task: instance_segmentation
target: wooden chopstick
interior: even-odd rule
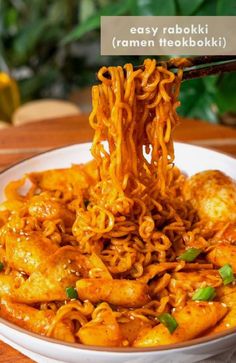
[[[187,65],[183,67],[187,67],[199,66],[207,64],[221,62],[225,62],[233,60],[236,60],[236,56],[225,56],[219,55],[221,56],[200,56],[184,58],[187,61],[185,62],[191,64],[188,66]],[[182,58],[174,58],[167,61],[167,69],[176,68],[175,63],[177,60]]]
[[[223,56],[199,56],[195,57],[185,58],[183,68],[184,71],[182,81],[190,80],[191,79],[200,78],[211,75],[216,75],[228,72],[236,71],[236,56]],[[177,71],[178,67],[177,68],[178,62],[182,58],[174,58],[166,62],[167,69]],[[159,64],[160,65],[164,64],[161,61]],[[206,65],[204,68],[200,66]],[[180,67],[181,69],[181,64]]]
[[[228,62],[210,65],[200,68],[187,70],[183,72],[183,76],[182,81],[190,80],[191,79],[200,78],[212,75],[219,75],[223,73],[231,72],[236,71],[236,60]]]
[[[236,56],[200,56],[194,57],[185,58],[182,67],[180,62],[182,58],[177,58],[171,59],[165,62],[159,61],[156,66],[164,66],[168,69],[174,71],[172,72],[177,72],[178,66],[184,70],[183,75],[182,81],[213,75],[221,74],[223,73],[236,71]],[[133,70],[144,69],[143,65],[139,66],[135,66]],[[104,77],[110,78],[110,74],[108,72],[104,73]],[[200,66],[207,65],[204,67]]]

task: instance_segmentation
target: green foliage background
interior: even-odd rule
[[[23,101],[43,97],[57,97],[66,98],[73,89],[92,84],[95,80],[95,73],[101,64],[123,64],[129,61],[138,64],[142,62],[142,57],[100,57],[99,42],[100,36],[99,32],[101,15],[236,15],[236,4],[234,0],[82,0],[0,0],[0,70],[9,70],[18,81]],[[183,83],[181,91],[181,97],[182,105],[180,111],[182,115],[192,117],[206,119],[212,122],[217,122],[224,113],[236,113],[236,93],[235,89],[236,73],[227,75],[194,80]]]

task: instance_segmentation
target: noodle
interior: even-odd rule
[[[0,275],[1,316],[30,330],[36,331],[34,318],[36,313],[47,314],[40,324],[46,324],[39,331],[48,336],[71,342],[79,342],[90,345],[123,346],[145,344],[142,335],[137,337],[139,331],[151,331],[160,325],[159,316],[164,313],[174,314],[176,309],[181,312],[189,306],[198,311],[199,304],[188,305],[197,287],[212,286],[217,289],[223,283],[213,263],[207,259],[207,254],[213,251],[219,239],[224,237],[232,224],[213,224],[200,218],[197,211],[183,193],[187,179],[174,164],[173,131],[179,120],[176,110],[179,105],[178,97],[185,59],[171,61],[180,68],[176,74],[167,69],[167,64],[157,65],[155,60],[146,59],[142,68],[135,70],[132,64],[127,64],[123,67],[102,67],[97,74],[99,84],[92,87],[92,98],[93,108],[89,118],[90,125],[95,130],[91,151],[94,160],[88,164],[75,166],[68,169],[32,173],[18,181],[11,182],[6,189],[7,202],[2,203],[0,211],[0,258],[4,263],[4,270]],[[188,261],[179,257],[189,249],[199,249],[201,256]],[[22,195],[19,189],[25,185],[26,179],[32,183],[28,193]],[[12,280],[16,273],[21,275],[19,286],[12,288]],[[14,308],[19,310],[19,303],[28,318],[24,319],[19,313],[14,315]],[[213,318],[214,324],[207,326],[206,331],[219,321]],[[180,337],[184,341],[191,337]]]

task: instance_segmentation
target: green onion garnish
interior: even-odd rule
[[[208,287],[202,288],[197,289],[192,297],[192,300],[195,301],[209,301],[213,300],[216,294],[215,289],[213,287],[209,286]]]
[[[4,266],[3,262],[0,262],[0,270],[1,272],[4,268]]]
[[[67,287],[66,290],[66,294],[69,299],[76,299],[78,298],[78,294],[74,287]]]
[[[178,326],[178,324],[174,317],[168,313],[164,313],[159,316],[158,317],[159,320],[163,325],[167,327],[167,328],[171,334],[175,331]]]
[[[191,262],[195,260],[202,251],[202,250],[195,248],[189,248],[188,250],[176,258],[179,260],[183,260],[189,262]]]
[[[224,285],[226,285],[232,283],[235,279],[234,277],[232,268],[230,264],[226,264],[218,270],[221,277],[223,281]]]

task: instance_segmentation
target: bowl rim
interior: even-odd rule
[[[58,146],[39,152],[32,156],[26,157],[18,161],[12,163],[8,166],[0,170],[0,176],[9,170],[20,164],[30,160],[38,157],[39,156],[49,153],[62,149],[81,145],[92,145],[92,141],[86,141],[88,142],[76,143],[69,143],[62,146]],[[228,159],[236,161],[236,157],[235,157],[229,153],[222,151],[215,150],[210,147],[201,146],[187,141],[186,142],[178,141],[174,141],[174,145],[185,146],[190,147],[201,150],[207,150],[207,151],[217,155],[220,155]],[[105,143],[107,142],[103,142],[101,143]]]
[[[79,343],[71,343],[58,340],[54,338],[49,337],[37,334],[20,327],[0,317],[0,325],[6,326],[15,332],[19,332],[21,335],[28,336],[32,338],[40,341],[55,347],[59,345],[63,348],[67,348],[71,349],[78,351],[80,350],[97,352],[110,354],[119,353],[120,355],[129,354],[133,355],[142,353],[165,352],[169,352],[169,353],[180,350],[185,351],[190,350],[194,347],[202,347],[208,344],[215,343],[222,340],[222,338],[226,338],[234,336],[236,332],[236,327],[228,329],[222,332],[216,333],[212,335],[197,338],[189,340],[188,341],[179,343],[162,345],[154,347],[145,347],[141,348],[129,347],[104,347],[93,345],[86,345]],[[16,341],[11,337],[10,339],[8,335],[0,334],[1,335],[5,336],[12,341]],[[19,343],[16,344],[20,345]]]
[[[227,329],[221,332],[193,339],[179,343],[162,345],[155,347],[133,348],[135,347],[104,347],[92,345],[86,345],[79,343],[69,343],[34,333],[18,326],[0,317],[0,324],[22,334],[54,346],[58,345],[62,347],[71,348],[77,350],[100,352],[108,354],[113,353],[126,354],[128,353],[133,355],[142,353],[165,352],[165,351],[172,352],[176,350],[188,350],[195,346],[200,347],[208,343],[215,343],[223,338],[231,337],[236,334],[236,327]],[[86,142],[84,143],[74,143],[56,147],[41,152],[29,157],[27,157],[8,166],[0,171],[0,176],[16,166],[45,154],[70,147],[82,145],[91,145],[91,142]],[[232,156],[226,153],[217,151],[210,148],[200,146],[186,142],[177,142],[174,143],[181,146],[189,146],[203,150],[209,151],[217,155],[221,155],[228,159],[233,160],[236,164],[236,159]],[[8,337],[9,341],[13,339]],[[6,336],[0,333],[0,335]]]

